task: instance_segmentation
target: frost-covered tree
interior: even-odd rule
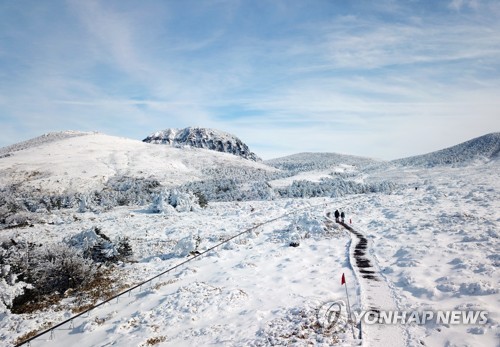
[[[20,296],[24,294],[26,288],[33,288],[30,284],[18,280],[18,275],[11,272],[11,268],[10,265],[0,265],[0,313],[4,313],[11,308],[15,299]]]
[[[119,237],[113,241],[98,227],[93,227],[77,234],[65,239],[65,243],[81,251],[84,257],[92,260],[98,263],[116,262],[120,260],[125,260],[131,257],[133,253],[129,238],[127,237]]]
[[[149,209],[153,213],[160,213],[171,212],[173,209],[171,205],[170,207],[169,200],[170,195],[168,191],[162,190],[160,191],[152,194],[152,201]]]
[[[114,262],[119,258],[119,254],[118,250],[112,242],[105,240],[101,238],[91,248],[88,253],[93,261],[100,263],[109,262]]]
[[[81,251],[62,243],[48,245],[36,244],[20,240],[10,240],[1,242],[1,250],[0,265],[2,274],[0,284],[2,291],[6,295],[2,298],[3,305],[17,312],[22,312],[21,308],[25,303],[42,301],[46,295],[61,294],[70,288],[77,289],[91,281],[96,272],[96,267],[92,261],[84,258]]]
[[[89,207],[89,198],[86,196],[82,194],[79,199],[78,208],[78,212],[83,213],[87,211]]]
[[[71,288],[77,288],[83,284],[87,283],[93,278],[96,271],[96,267],[92,261],[84,258],[81,251],[64,244],[56,244],[49,247],[43,247],[40,251],[40,258],[44,268],[38,267],[35,273],[36,279],[33,284],[42,294],[57,292],[62,293]]]
[[[313,182],[302,180],[293,182],[290,186],[278,189],[278,193],[281,197],[298,198],[323,197],[339,197],[351,194],[360,194],[376,192],[384,192],[389,193],[397,186],[390,182],[383,182],[368,184],[364,184],[339,178],[331,178],[323,179],[319,182]]]
[[[182,192],[175,189],[170,192],[169,202],[171,206],[175,208],[179,212],[188,212],[197,210],[199,207],[198,198],[191,192]]]
[[[197,196],[190,192],[185,192],[175,189],[171,191],[163,190],[157,193],[153,193],[152,203],[150,207],[150,211],[154,213],[160,213],[169,214],[175,211],[180,212],[187,212],[194,211],[200,208],[199,203]]]
[[[117,248],[119,255],[121,259],[128,259],[133,256],[133,252],[132,247],[130,243],[130,241],[128,237],[120,237],[117,242]]]
[[[208,201],[205,195],[200,191],[196,191],[192,194],[194,194],[198,200],[199,206],[202,208],[204,208],[208,206]]]

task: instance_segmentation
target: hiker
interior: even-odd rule
[[[338,210],[337,209],[334,213],[335,217],[335,220],[338,224],[339,220],[339,215],[340,215]]]
[[[341,219],[341,222],[344,223],[345,217],[345,213],[342,211],[340,215]]]

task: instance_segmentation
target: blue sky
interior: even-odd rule
[[[484,0],[422,1],[273,0],[153,1],[89,1],[0,1],[0,147],[49,132],[65,130],[99,131],[112,135],[142,139],[152,132],[171,127],[201,126],[221,129],[237,135],[262,157],[269,158],[300,152],[335,152],[391,159],[437,150],[487,133],[500,131],[500,2]]]

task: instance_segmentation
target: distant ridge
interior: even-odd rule
[[[500,132],[492,133],[476,138],[470,140],[454,146],[426,154],[401,159],[393,160],[392,163],[404,166],[429,167],[440,166],[459,165],[463,165],[479,161],[488,161],[497,160],[500,156]]]
[[[177,147],[188,146],[207,149],[222,152],[229,153],[247,159],[255,161],[262,161],[255,153],[250,151],[249,147],[234,135],[218,130],[214,129],[194,127],[189,127],[182,129],[177,129],[173,128],[167,129],[153,133],[143,140],[143,142],[158,144],[165,144]]]
[[[333,153],[313,153],[305,152],[268,160],[267,159],[264,163],[270,166],[283,170],[295,172],[301,172],[315,170],[327,169],[340,164],[344,164],[362,167],[378,162],[376,160],[364,157]]]
[[[69,131],[53,132],[47,133],[37,137],[8,146],[0,148],[0,157],[10,156],[14,152],[41,145],[57,141],[68,138],[93,134],[92,132],[84,132],[68,130]]]

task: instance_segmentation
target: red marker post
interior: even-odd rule
[[[350,304],[349,299],[348,293],[347,286],[344,273],[342,275],[341,281],[341,285],[345,285],[346,294],[347,300],[347,308],[349,317],[349,321],[350,319],[352,321]],[[355,334],[352,325],[351,325],[353,336],[353,338],[355,338]]]

